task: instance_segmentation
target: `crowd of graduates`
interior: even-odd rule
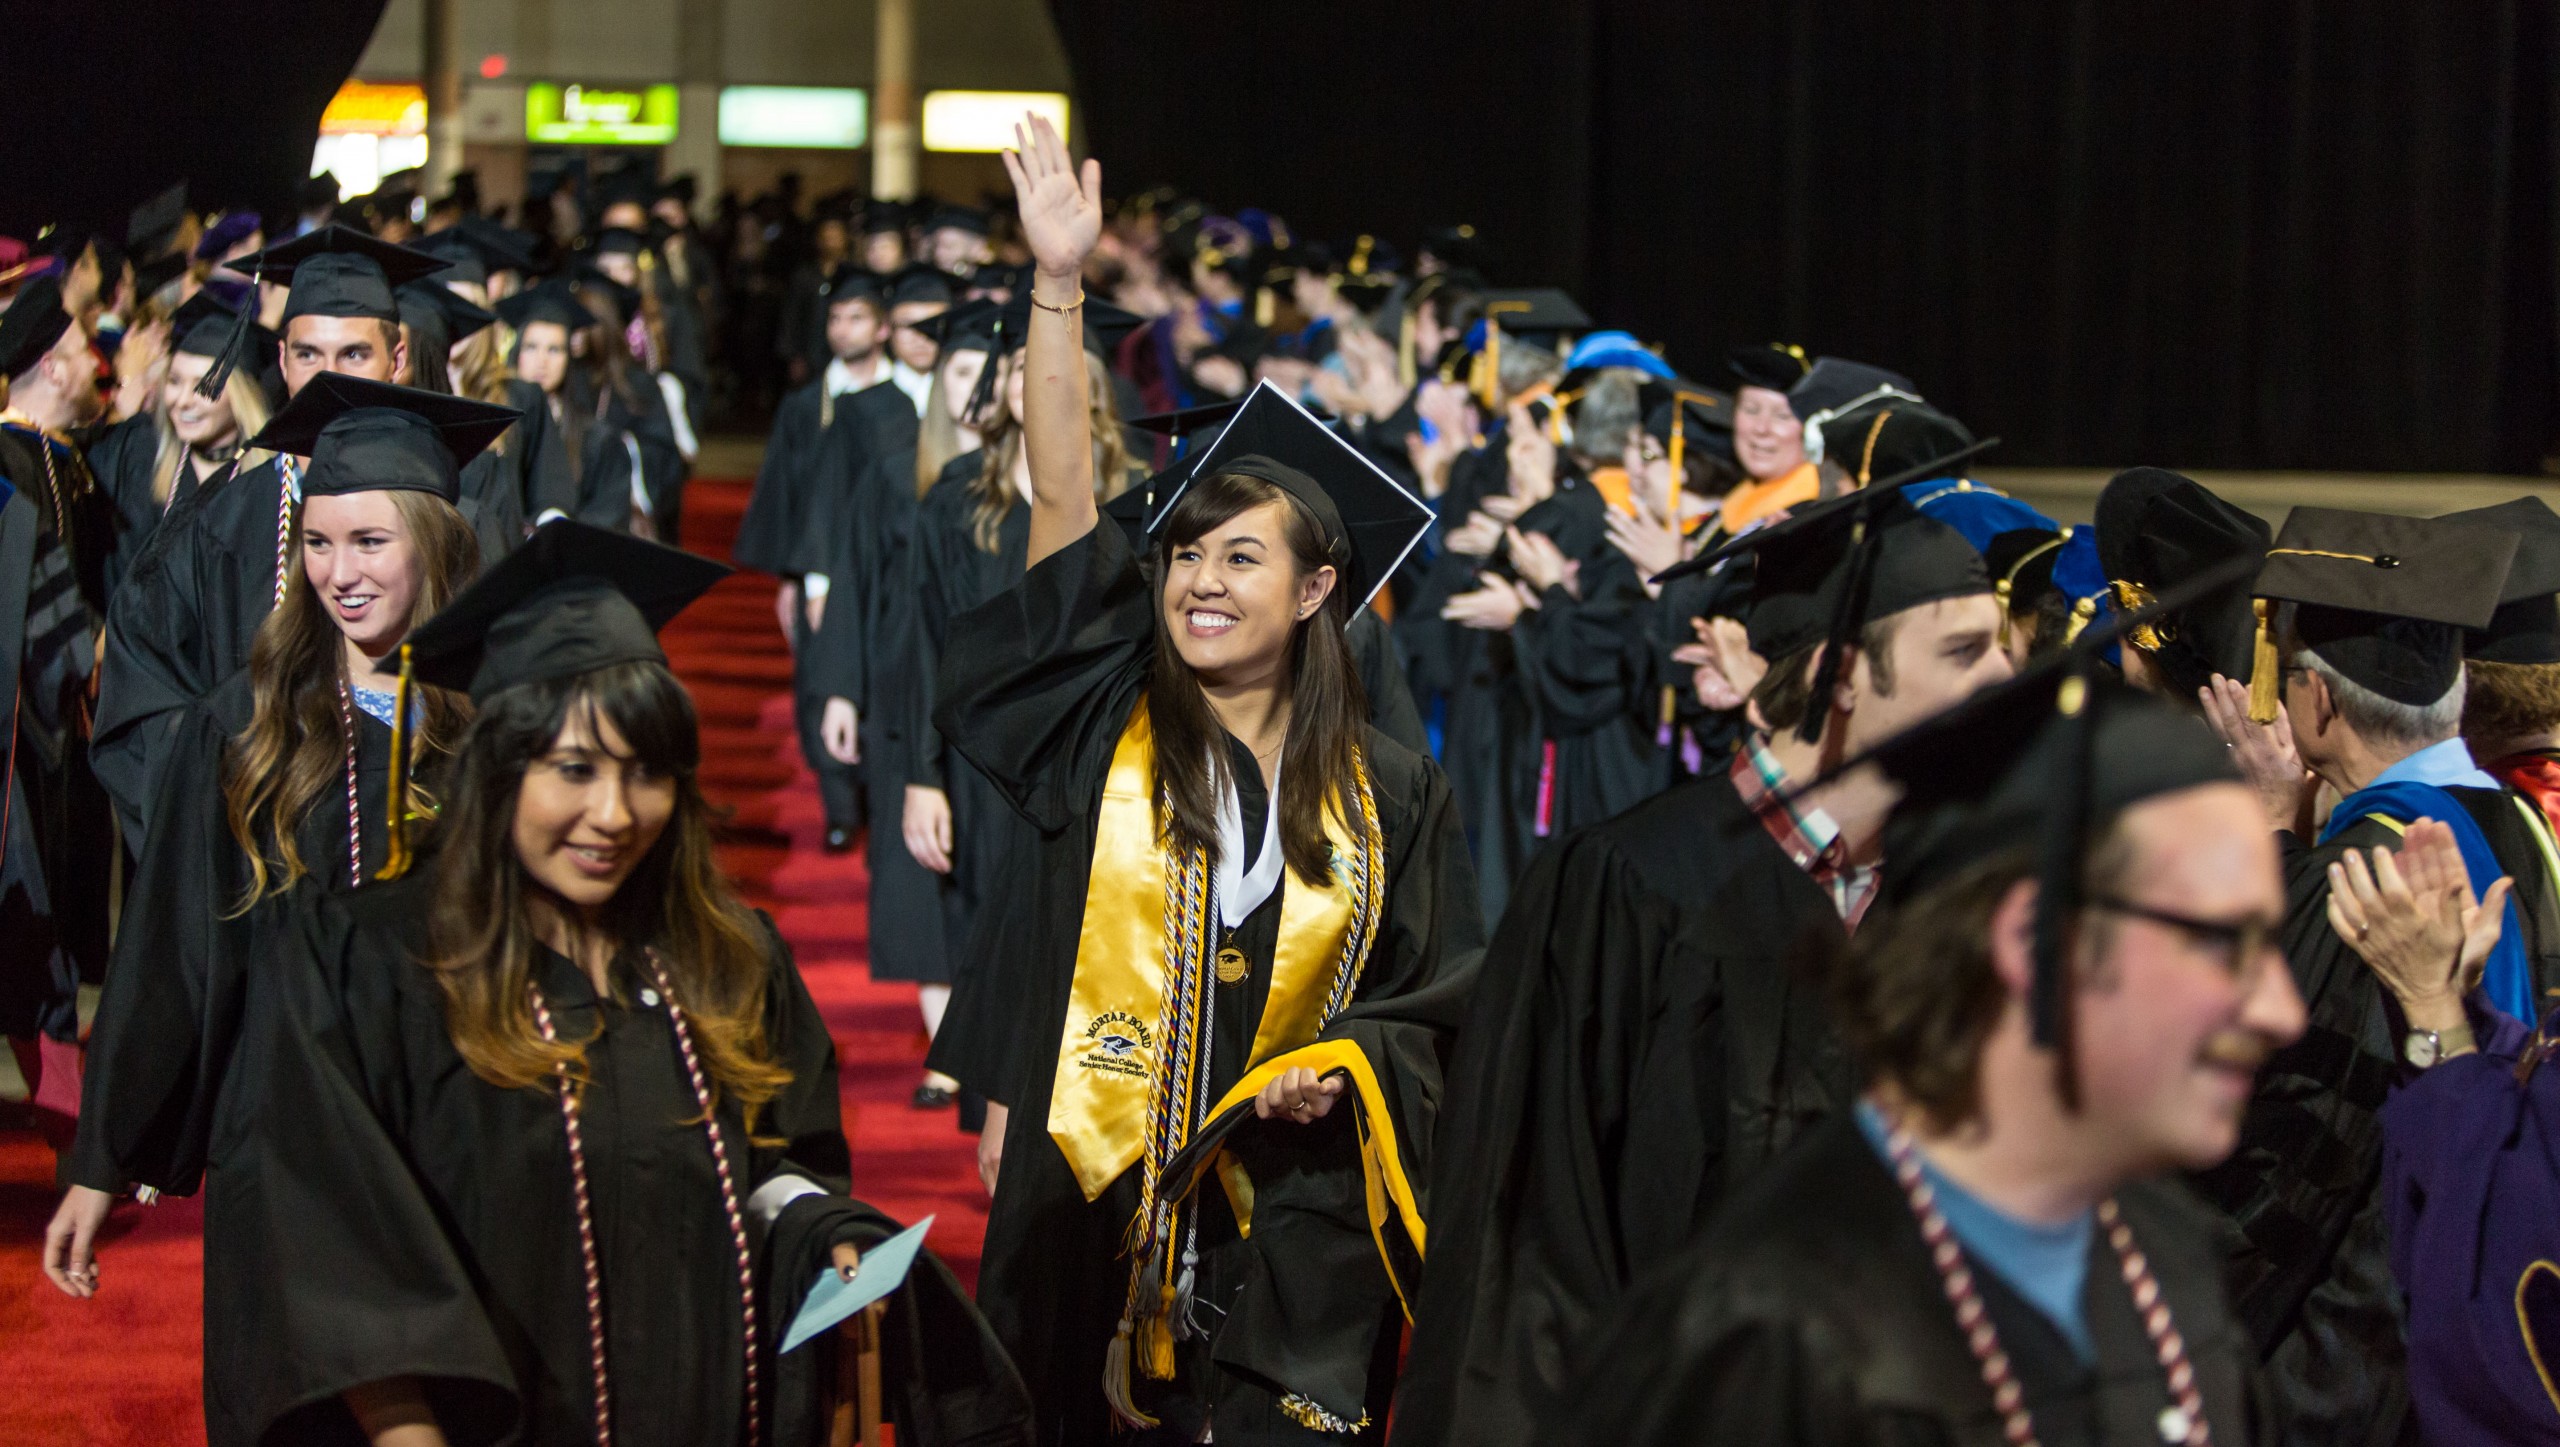
[[[872,975],[915,982],[932,1049],[912,1101],[974,1133],[992,1210],[975,1300],[930,1266],[901,1295],[889,1402],[923,1442],[2483,1442],[2560,1441],[2542,1335],[2560,1340],[2560,1174],[2541,1014],[2560,960],[2560,517],[2534,496],[2443,518],[2296,506],[2279,529],[2172,470],[2131,467],[2070,527],[1981,480],[1989,440],[1894,369],[1785,341],[1675,358],[1552,286],[1496,285],[1470,229],[1327,241],[1165,191],[1114,201],[1038,122],[1008,155],[1010,207],[729,197],[700,225],[686,184],[553,192],[502,223],[469,194],[312,204],[292,229],[155,202],[121,235],[53,234],[0,280],[0,648],[12,697],[0,1021],[67,1134],[47,1271],[74,1296],[100,1290],[98,1231],[127,1195],[207,1194],[207,1408],[214,1441],[811,1441],[833,1372],[774,1349],[815,1270],[851,1270],[895,1225],[852,1198],[829,1045],[782,941],[716,878],[691,713],[652,635],[724,570],[674,548],[698,437],[771,409],[734,563],[771,574],[830,852],[866,857]]]

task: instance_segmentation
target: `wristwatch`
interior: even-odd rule
[[[2403,1054],[2409,1064],[2419,1069],[2428,1068],[2452,1055],[2470,1050],[2475,1043],[2473,1030],[2467,1025],[2443,1031],[2411,1029],[2404,1038]]]

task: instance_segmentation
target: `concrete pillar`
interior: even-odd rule
[[[679,130],[661,159],[661,174],[670,177],[690,172],[699,180],[697,208],[706,208],[715,203],[722,187],[722,165],[717,116],[719,91],[725,78],[725,0],[678,0],[676,78],[679,84]]]
[[[461,0],[424,0],[421,57],[428,112],[428,148],[424,189],[430,200],[449,191],[456,174],[462,169],[465,134],[459,33]]]
[[[875,76],[872,90],[869,144],[872,152],[871,193],[877,199],[906,201],[917,195],[920,145],[919,101],[914,82],[915,41],[912,0],[876,0]]]

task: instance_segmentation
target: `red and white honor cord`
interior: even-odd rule
[[[2037,1447],[2038,1440],[2014,1366],[2002,1345],[1956,1237],[1937,1205],[1934,1190],[1924,1174],[1914,1140],[1906,1127],[1895,1121],[1887,1132],[1887,1146],[1895,1176],[1917,1221],[1944,1291],[2003,1422],[2003,1436],[2010,1447]],[[2157,1419],[2161,1440],[2189,1447],[2211,1447],[2212,1437],[2194,1370],[2155,1277],[2112,1198],[2097,1207],[2097,1220],[2112,1247],[2158,1361],[2166,1375],[2172,1403]]]
[[[361,823],[357,736],[349,687],[342,677],[338,686],[338,700],[346,762],[345,777],[348,829],[349,889],[360,888],[364,882],[361,851]]]
[[[654,951],[648,959],[652,978],[663,1001],[704,1120],[738,1264],[741,1295],[746,1442],[758,1441],[761,1427],[760,1377],[752,1250],[730,1160],[713,1109],[713,1099],[686,1021]],[[594,1391],[597,1447],[611,1447],[612,1435],[603,1282],[593,1220],[592,1198],[579,1121],[578,1099],[565,1064],[555,1066],[571,1170],[573,1195],[584,1273]],[[558,1039],[547,1003],[537,987],[527,986],[537,1025],[546,1042]]]

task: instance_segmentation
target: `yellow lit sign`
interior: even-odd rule
[[[415,136],[425,132],[428,100],[422,87],[415,84],[381,84],[349,79],[337,92],[322,115],[321,135]]]
[[[1069,97],[1059,93],[942,90],[928,93],[923,100],[921,122],[923,148],[929,151],[987,153],[1008,149],[1014,145],[1014,128],[1028,112],[1047,117],[1063,137],[1068,135]]]

